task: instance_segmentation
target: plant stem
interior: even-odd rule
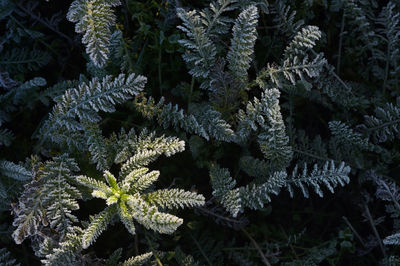
[[[398,201],[397,201],[395,197],[386,183],[387,182],[383,182],[382,180],[382,184],[385,188],[389,194],[394,204],[399,211],[400,211],[400,205]]]
[[[202,249],[200,244],[198,242],[193,236],[189,231],[189,234],[191,238],[192,238],[195,244],[199,250],[202,255],[205,259],[207,261],[208,265],[212,266],[212,264],[208,257],[205,253],[203,249]]]
[[[241,231],[249,238],[253,245],[255,247],[259,254],[264,264],[268,266],[271,266],[270,262],[268,260],[265,256],[261,249],[257,243],[251,236],[244,228],[241,228]]]
[[[190,93],[189,91],[188,102],[187,107],[189,110],[189,106],[190,104],[192,99],[192,95],[195,81],[195,78],[192,76],[190,87]]]
[[[338,55],[337,68],[336,66],[337,71],[336,71],[339,76],[340,72],[340,66],[341,60],[342,44],[343,36],[345,17],[345,10],[344,8],[341,23],[341,27],[339,36],[339,40]]]
[[[349,227],[354,234],[363,246],[364,248],[365,246],[365,244],[363,240],[356,230],[355,229],[351,224],[349,220],[348,221],[347,217],[344,216],[342,217],[345,222]]]
[[[48,28],[59,35],[60,36],[66,39],[70,45],[74,45],[74,43],[72,39],[68,36],[65,34],[61,32],[56,28],[52,26],[52,25],[48,23],[40,17],[33,13],[29,10],[27,9],[19,3],[18,2],[17,6],[32,18]]]
[[[161,40],[160,42],[160,46],[158,52],[158,75],[160,94],[160,98],[163,94],[162,85],[162,76],[161,63],[162,59]],[[161,39],[161,35],[159,38]]]
[[[151,243],[151,242],[148,237],[146,233],[145,232],[145,237],[148,244],[155,258],[157,263],[159,266],[163,266],[162,262],[160,260],[156,254],[156,253]]]
[[[386,259],[387,256],[384,248],[383,245],[382,241],[378,232],[375,225],[373,220],[369,209],[367,204],[364,205],[367,216],[368,219],[373,230],[375,237],[376,237],[383,255]]]
[[[289,238],[286,233],[282,225],[280,225],[280,227],[284,235],[288,242],[288,244],[291,250],[295,256],[298,261],[299,258],[294,248],[291,243],[290,244]]]

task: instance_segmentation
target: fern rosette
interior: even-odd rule
[[[183,219],[168,213],[161,212],[159,208],[197,207],[204,204],[205,200],[202,195],[180,189],[174,189],[154,190],[150,188],[158,178],[161,172],[157,171],[149,171],[145,166],[157,158],[157,153],[145,150],[136,154],[132,157],[122,166],[120,176],[122,181],[118,181],[114,175],[108,171],[104,171],[104,177],[107,183],[85,176],[81,176],[77,177],[77,181],[81,184],[92,189],[92,196],[95,198],[100,198],[105,200],[108,206],[101,212],[94,217],[89,226],[85,231],[82,238],[82,244],[83,248],[89,247],[106,228],[112,219],[117,215],[130,233],[135,235],[135,226],[133,221],[135,220],[146,228],[160,233],[171,234],[183,223]],[[175,152],[171,150],[165,150],[164,152],[169,154]]]

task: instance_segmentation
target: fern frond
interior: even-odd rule
[[[147,228],[162,233],[171,234],[183,223],[182,219],[170,214],[159,212],[155,206],[151,206],[142,199],[138,193],[133,196],[129,196],[127,203],[132,211],[132,216],[140,223]]]
[[[270,176],[266,182],[261,184],[257,184],[253,183],[246,186],[240,188],[240,194],[243,206],[243,207],[247,207],[255,210],[263,208],[265,204],[271,202],[271,194],[279,195],[280,189],[286,185],[287,176],[286,172],[276,172]]]
[[[175,137],[166,137],[164,136],[156,137],[154,132],[149,133],[145,128],[140,134],[135,144],[135,150],[153,150],[157,152],[157,154],[163,154],[168,157],[172,156],[176,153],[184,151],[185,145],[184,141],[180,140]]]
[[[117,209],[115,205],[112,205],[107,207],[101,212],[94,217],[89,226],[87,229],[86,228],[82,237],[82,247],[85,249],[89,247],[99,236],[106,229],[108,225],[111,221],[113,217],[117,214]]]
[[[285,127],[280,110],[279,101],[280,92],[276,89],[266,89],[261,96],[261,100],[255,98],[253,102],[249,102],[246,107],[246,112],[239,110],[238,115],[238,124],[237,135],[242,142],[248,138],[251,131],[259,130],[258,139],[259,146],[265,157],[278,167],[283,168],[289,163],[292,157],[292,151],[290,146],[288,145],[289,139],[285,131]]]
[[[280,111],[279,100],[280,95],[279,91],[275,89],[267,90],[262,94],[262,101],[265,105],[265,116],[267,124],[261,125],[264,129],[258,137],[260,148],[264,155],[266,159],[268,159],[275,165],[282,168],[286,166],[290,161],[292,157],[292,151],[289,145],[289,139],[285,131],[285,125]]]
[[[156,151],[150,150],[143,150],[145,151],[140,151],[138,152],[122,165],[120,175],[121,176],[125,177],[129,175],[133,170],[146,166],[150,163],[156,160],[159,156]]]
[[[266,68],[261,71],[257,77],[257,82],[261,87],[265,87],[268,83],[263,80],[269,78],[271,82],[279,88],[283,87],[285,83],[285,80],[289,80],[293,85],[296,84],[296,74],[302,81],[304,78],[304,72],[308,76],[313,78],[318,76],[321,71],[323,67],[327,62],[326,61],[321,54],[320,54],[311,60],[307,54],[302,59],[297,56],[293,56],[292,58],[285,59],[281,67],[274,64],[270,64],[268,63]]]
[[[284,55],[286,58],[290,58],[294,56],[305,55],[307,51],[307,49],[311,49],[312,48],[316,45],[316,41],[318,41],[321,37],[321,32],[318,27],[314,26],[306,26],[300,30],[294,37],[292,41],[290,43],[285,49]]]
[[[158,171],[152,171],[143,175],[142,175],[138,178],[136,180],[132,186],[133,188],[133,193],[138,192],[142,192],[148,188],[156,181],[157,181],[160,174],[160,172]]]
[[[22,48],[12,48],[14,49],[4,51],[0,56],[0,66],[2,71],[6,71],[13,74],[21,73],[25,73],[35,71],[47,64],[50,60],[50,55],[46,52],[38,50],[32,50],[30,51],[26,49]]]
[[[152,205],[155,205],[161,208],[166,208],[170,209],[173,208],[196,207],[200,206],[205,204],[205,198],[200,194],[179,189],[164,189],[158,190],[145,194],[144,197],[145,201]]]
[[[44,193],[43,204],[46,208],[46,219],[50,222],[50,227],[55,229],[60,234],[61,238],[63,237],[74,222],[78,222],[78,218],[70,212],[80,209],[77,200],[83,197],[76,187],[70,184],[71,181],[74,181],[72,177],[74,172],[79,171],[79,168],[74,160],[69,158],[65,155],[62,156],[56,157],[51,161],[47,162],[39,173],[42,182],[45,182],[42,193]]]
[[[238,125],[236,131],[237,136],[244,143],[249,137],[252,131],[256,131],[265,124],[265,120],[264,116],[266,115],[268,106],[267,106],[266,102],[262,101],[266,98],[263,97],[261,101],[255,97],[253,100],[253,102],[249,101],[246,106],[246,111],[240,109],[237,114]]]
[[[18,266],[21,264],[17,263],[16,259],[12,258],[11,253],[5,248],[1,248],[0,251],[0,264],[6,266]]]
[[[271,161],[271,164],[278,168],[285,168],[289,163],[292,158],[293,153],[291,147],[287,144],[289,143],[289,139],[285,131],[285,127],[282,118],[280,117],[280,113],[276,112],[271,114],[271,118],[275,120],[271,120],[271,127],[265,132],[260,133],[258,136],[258,141],[260,149],[264,156],[267,160]]]
[[[45,218],[45,212],[42,201],[45,195],[42,192],[41,184],[35,180],[25,185],[25,190],[19,198],[18,205],[14,209],[15,217],[12,225],[17,227],[12,234],[14,240],[17,244],[21,244],[27,237],[36,235],[42,225],[47,225],[47,222]]]
[[[139,266],[143,265],[148,262],[153,255],[153,253],[152,252],[148,252],[134,257],[132,257],[125,261],[120,265],[125,266]]]
[[[86,46],[86,50],[94,64],[98,67],[102,67],[105,65],[108,58],[109,50],[108,46],[109,46],[111,34],[110,27],[114,26],[116,18],[112,8],[121,4],[119,0],[110,1],[100,0],[75,0],[71,5],[67,15],[67,19],[72,22],[76,23],[75,30],[78,33],[84,33],[82,41]]]
[[[372,25],[369,19],[369,14],[362,7],[362,3],[357,1],[344,1],[343,3],[346,14],[346,18],[348,22],[349,27],[351,31],[349,32],[351,36],[354,36],[360,40],[362,44],[361,49],[356,49],[359,50],[358,55],[367,50],[371,50],[377,45],[377,41],[375,39],[376,34],[373,29]]]
[[[400,52],[398,48],[400,44],[400,14],[395,4],[391,0],[382,10],[375,22],[382,27],[377,29],[377,36],[385,49],[379,49],[383,46],[378,45],[372,49],[372,60],[375,60],[379,62],[378,64],[374,64],[373,73],[379,79],[383,80],[383,89],[387,88],[389,82],[398,89],[398,74],[400,73],[398,67],[400,59]]]
[[[109,168],[113,162],[113,159],[110,153],[110,145],[107,141],[102,135],[102,131],[97,123],[92,123],[85,121],[81,123],[84,127],[85,137],[87,139],[86,143],[91,156],[91,161],[96,164],[96,169],[103,171]]]
[[[391,235],[387,237],[384,240],[383,238],[383,243],[386,245],[400,245],[400,233],[396,233],[396,234]]]
[[[84,230],[79,227],[75,226],[70,228],[63,241],[59,243],[58,247],[52,249],[50,253],[46,254],[45,258],[41,262],[46,265],[50,266],[73,265],[80,264],[83,262],[78,259],[79,252],[82,250],[82,237]]]
[[[293,196],[293,186],[299,187],[302,191],[304,197],[309,198],[309,193],[307,187],[308,186],[312,187],[317,194],[321,197],[323,197],[323,193],[321,188],[321,184],[323,184],[334,194],[334,188],[339,184],[342,186],[350,182],[349,175],[350,171],[350,167],[345,165],[343,162],[337,167],[335,165],[333,161],[325,163],[322,169],[319,169],[317,164],[315,164],[311,173],[308,173],[307,165],[305,164],[302,172],[298,174],[298,164],[295,168],[292,173],[290,178],[288,178],[286,186],[292,198]]]
[[[352,129],[346,124],[340,121],[332,121],[328,123],[329,127],[330,130],[335,138],[338,142],[339,143],[345,145],[353,145],[358,147],[362,149],[368,150],[371,148],[368,139],[364,138],[360,133],[356,132]]]
[[[222,197],[225,193],[234,188],[236,184],[236,181],[231,177],[228,169],[226,168],[221,168],[217,165],[214,165],[214,166],[210,168],[210,175],[211,183],[213,190],[212,195],[218,198]]]
[[[236,81],[235,77],[229,72],[225,70],[225,66],[226,62],[225,59],[220,58],[216,60],[213,70],[210,74],[211,81],[210,82],[209,95],[209,99],[213,106],[217,109],[223,110],[236,111],[237,107],[239,106],[240,102],[239,103],[240,93],[243,91],[241,87],[243,85]]]
[[[80,171],[75,161],[69,158],[65,154],[54,158],[44,164],[40,164],[36,161],[38,169],[34,180],[24,186],[24,190],[18,202],[14,208],[15,217],[13,225],[17,227],[12,235],[16,243],[19,244],[27,237],[34,237],[40,234],[44,227],[48,226],[55,229],[61,241],[73,223],[78,221],[77,217],[71,212],[80,208],[76,200],[82,197],[80,192],[71,183],[75,182],[73,175],[75,171]]]
[[[213,190],[212,194],[213,194],[227,211],[234,217],[236,217],[238,213],[242,210],[242,206],[239,188],[235,189],[236,181],[232,179],[230,175],[229,170],[225,168],[221,168],[217,165],[211,167],[210,172],[211,183]]]
[[[0,96],[0,103],[4,112],[9,112],[17,110],[18,106],[24,105],[32,110],[33,104],[38,97],[39,87],[46,86],[46,80],[40,77],[36,77],[32,79],[18,85],[9,90],[5,93]],[[0,117],[1,120],[7,120],[7,117]]]
[[[394,203],[396,206],[400,199],[400,188],[395,182],[388,180],[382,178],[374,174],[372,176],[377,185],[377,189],[375,195],[377,198],[382,200]]]
[[[111,189],[103,182],[92,178],[90,177],[84,176],[80,175],[82,176],[78,176],[76,179],[79,183],[94,190],[99,190],[107,194],[112,193]]]
[[[206,33],[211,39],[215,39],[224,34],[228,33],[230,26],[233,21],[228,17],[221,14],[237,9],[236,0],[218,0],[210,3],[209,7],[204,9],[200,12],[202,24],[206,27]]]
[[[137,181],[139,179],[148,172],[149,169],[148,168],[140,167],[138,169],[136,164],[133,164],[133,170],[128,174],[126,176],[121,183],[121,188],[124,192],[128,192],[134,185]],[[124,174],[121,174],[121,176],[124,176]]]
[[[32,180],[34,176],[33,172],[28,170],[24,167],[15,163],[3,160],[0,160],[0,173],[5,176],[16,180],[23,181]]]
[[[247,82],[248,76],[247,72],[250,66],[250,63],[252,60],[251,56],[253,55],[255,42],[257,38],[257,33],[256,28],[258,20],[258,9],[254,6],[250,6],[241,12],[236,20],[232,30],[233,35],[227,56],[227,61],[229,62],[228,67],[232,74],[236,79],[239,82],[244,85]]]
[[[203,137],[208,140],[209,137],[205,130],[199,123],[193,115],[184,114],[183,110],[179,109],[177,105],[173,106],[171,103],[165,104],[165,100],[162,96],[160,100],[156,105],[153,98],[151,96],[148,100],[143,97],[143,100],[140,102],[136,99],[134,104],[137,110],[145,117],[150,120],[156,119],[159,125],[165,128],[172,126],[177,130],[179,127],[189,133],[193,133]]]
[[[369,135],[372,135],[373,139],[378,143],[382,142],[391,141],[395,139],[400,137],[399,131],[400,119],[400,100],[399,98],[397,104],[388,103],[383,107],[379,107],[375,109],[375,116],[365,116],[365,122],[364,127]]]
[[[105,170],[103,175],[106,181],[111,188],[112,189],[117,190],[118,188],[117,180],[116,179],[113,174],[112,175],[109,171]]]
[[[115,162],[119,163],[120,162],[128,160],[136,151],[142,151],[146,150],[153,151],[158,155],[164,154],[168,157],[175,154],[175,153],[184,151],[185,146],[184,142],[180,140],[175,137],[168,137],[164,136],[156,137],[155,132],[150,132],[149,133],[147,129],[143,129],[139,135],[140,136],[136,136],[133,129],[127,134],[121,134],[119,144],[121,146],[121,150],[116,156]]]
[[[297,20],[296,17],[296,10],[291,10],[291,6],[288,3],[280,1],[276,1],[271,7],[271,13],[274,15],[273,20],[274,24],[277,25],[279,31],[289,37],[292,37],[294,33],[298,32],[303,25],[304,25],[304,21],[302,20]]]
[[[220,199],[221,204],[223,205],[226,210],[227,211],[235,218],[237,217],[238,213],[243,211],[243,206],[242,201],[241,192],[240,188],[236,188],[226,192]]]
[[[194,77],[198,78],[207,79],[217,54],[216,47],[207,34],[206,29],[203,27],[201,18],[196,11],[186,11],[181,8],[177,8],[177,15],[182,21],[184,26],[178,26],[178,28],[184,32],[188,39],[179,40],[179,42],[186,50],[183,58],[190,69],[189,73]],[[207,88],[208,86],[207,82],[203,82],[201,86],[203,88]]]
[[[232,142],[235,138],[235,134],[231,127],[231,125],[222,118],[222,114],[211,106],[206,104],[192,104],[191,111],[199,122],[201,126],[205,129],[209,136],[214,138],[217,140],[227,142]]]
[[[49,106],[51,101],[58,102],[60,97],[70,88],[77,87],[79,84],[79,80],[64,80],[66,81],[61,81],[52,86],[47,88],[44,90],[39,92],[38,98],[44,105]]]
[[[270,64],[258,74],[256,81],[261,87],[267,87],[268,82],[264,81],[269,78],[271,82],[280,88],[282,88],[285,80],[289,80],[294,86],[296,83],[296,76],[300,77],[300,81],[305,79],[304,73],[305,75],[311,78],[317,77],[327,62],[321,53],[312,58],[308,55],[308,51],[315,46],[317,40],[319,40],[321,36],[321,32],[317,26],[307,26],[298,32],[290,43],[286,48],[284,54],[284,59],[281,67],[274,64]]]
[[[44,124],[40,131],[43,140],[48,139],[53,142],[58,143],[63,139],[58,135],[64,135],[63,131],[70,132],[67,134],[72,134],[83,129],[82,125],[75,120],[76,116],[81,120],[92,122],[97,122],[100,120],[99,111],[108,112],[114,112],[116,104],[122,103],[137,95],[143,88],[146,82],[146,78],[139,75],[131,74],[127,77],[123,74],[121,74],[113,80],[111,76],[107,76],[101,81],[94,77],[89,84],[81,83],[77,89],[73,88],[68,90],[54,107],[52,112],[48,120]]]
[[[130,233],[133,235],[135,235],[135,227],[133,221],[133,217],[129,210],[124,201],[121,201],[117,204],[119,204],[118,213],[122,223],[123,223],[129,232]]]

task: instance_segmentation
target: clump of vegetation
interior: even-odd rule
[[[0,19],[3,23],[0,50],[0,225],[1,235],[0,264],[9,265],[347,265],[400,265],[399,131],[400,127],[400,4],[395,1],[299,1],[235,0],[193,1],[73,0],[54,5],[53,1],[0,0]]]

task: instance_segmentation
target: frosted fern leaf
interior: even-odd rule
[[[95,66],[102,67],[106,64],[109,55],[109,49],[108,47],[110,43],[111,32],[110,28],[115,25],[116,18],[112,8],[121,4],[120,0],[107,1],[109,0],[75,0],[71,5],[67,15],[67,19],[72,22],[76,23],[75,30],[78,33],[83,33],[82,41],[86,46],[86,50]]]

